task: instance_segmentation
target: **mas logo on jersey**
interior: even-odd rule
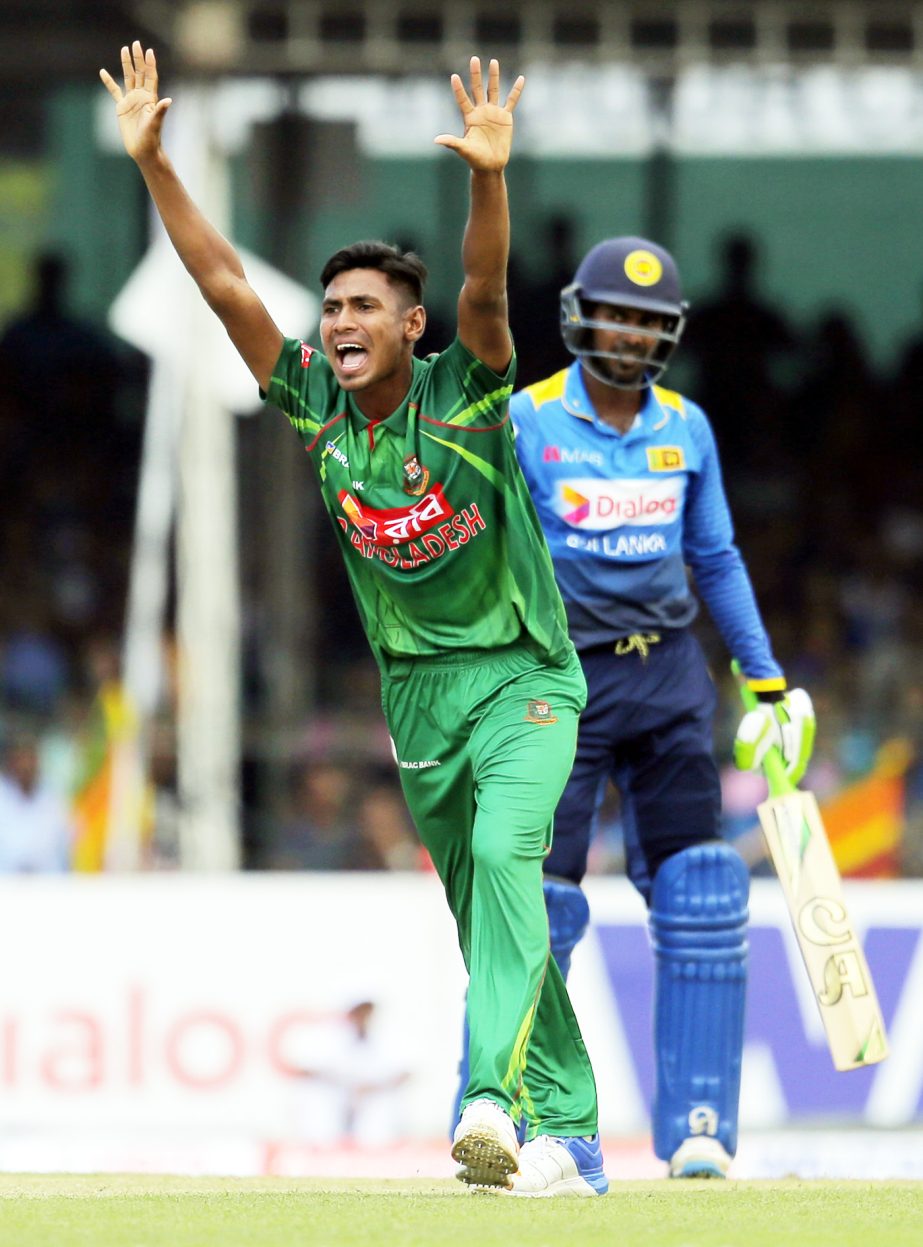
[[[437,484],[432,491],[412,506],[403,508],[375,509],[364,505],[346,491],[340,491],[338,498],[345,515],[366,541],[380,547],[398,545],[422,534],[453,516],[455,511],[444,496],[442,484]]]
[[[528,702],[525,721],[536,724],[552,724],[558,721],[557,717],[553,712],[549,702],[538,700],[532,700]]]
[[[589,450],[565,448],[555,445],[546,445],[543,450],[543,461],[547,463],[554,462],[580,464],[589,464],[596,467],[603,467],[603,456],[601,452]]]
[[[310,365],[311,359],[314,353],[314,348],[302,342],[301,347],[301,368],[308,368]]]
[[[430,478],[430,473],[428,469],[421,465],[416,455],[410,455],[404,461],[402,470],[404,479],[403,484],[404,492],[412,496],[420,496],[426,491]]]
[[[556,506],[557,513],[564,522],[575,528],[594,531],[612,530],[625,525],[638,526],[664,525],[676,522],[679,517],[685,486],[685,476],[678,475],[656,479],[601,480],[589,478],[560,482]]]
[[[656,447],[650,447],[646,450],[649,471],[660,472],[684,470],[686,466],[685,455],[682,447],[671,446],[660,446]]]
[[[629,253],[624,262],[624,270],[630,281],[637,285],[644,287],[654,286],[661,278],[663,273],[662,264],[658,257],[648,250],[638,249]]]

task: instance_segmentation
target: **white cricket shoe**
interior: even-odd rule
[[[565,1137],[541,1135],[521,1147],[519,1159],[519,1170],[513,1176],[510,1194],[514,1196],[535,1197],[575,1196],[584,1197],[607,1194],[608,1182],[603,1170],[603,1161],[598,1134],[591,1137]]]
[[[674,1153],[669,1164],[669,1178],[725,1179],[732,1159],[720,1141],[710,1136],[702,1135],[687,1138]]]
[[[451,1155],[460,1165],[456,1177],[469,1186],[510,1189],[510,1175],[516,1171],[518,1164],[519,1146],[514,1125],[510,1115],[493,1100],[482,1098],[473,1102],[466,1107],[455,1130]]]

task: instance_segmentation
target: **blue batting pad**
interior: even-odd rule
[[[734,849],[721,842],[707,842],[674,854],[661,865],[653,884],[650,912],[650,929],[655,958],[654,1028],[656,1068],[653,1114],[654,1149],[658,1157],[667,1161],[686,1138],[703,1133],[717,1138],[732,1157],[736,1147],[747,967],[748,869]]]
[[[588,901],[582,889],[571,881],[554,877],[546,877],[543,882],[544,899],[548,916],[551,952],[564,978],[568,976],[573,950],[588,928],[590,916]]]

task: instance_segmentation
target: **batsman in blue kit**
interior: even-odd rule
[[[555,814],[553,843],[543,871],[552,953],[566,977],[574,947],[588,928],[589,908],[582,887],[590,842],[609,779],[620,792],[628,875],[648,905],[655,970],[654,1031],[656,1076],[652,1110],[654,1149],[674,1177],[725,1177],[736,1146],[747,963],[748,869],[735,850],[719,838],[720,785],[711,745],[716,690],[691,626],[699,607],[686,575],[690,569],[699,595],[761,703],[742,720],[733,748],[738,767],[758,768],[769,745],[779,746],[795,782],[807,767],[816,728],[810,697],[801,689],[788,691],[762,623],[747,570],[735,545],[714,438],[706,415],[696,404],[658,384],[684,330],[687,312],[674,259],[661,246],[639,237],[617,237],[600,243],[587,254],[561,296],[561,329],[574,364],[516,394],[510,402],[518,456],[547,538],[573,639],[588,683],[588,704],[580,720],[575,764]]]

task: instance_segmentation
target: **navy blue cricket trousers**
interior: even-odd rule
[[[647,902],[652,881],[661,863],[677,852],[719,836],[720,783],[713,755],[713,720],[718,697],[699,643],[687,629],[660,631],[658,640],[617,654],[614,645],[595,647],[579,654],[588,686],[588,703],[580,718],[575,763],[555,814],[552,848],[544,864],[544,873],[580,883],[586,871],[588,853],[609,778],[621,794],[627,873]]]

